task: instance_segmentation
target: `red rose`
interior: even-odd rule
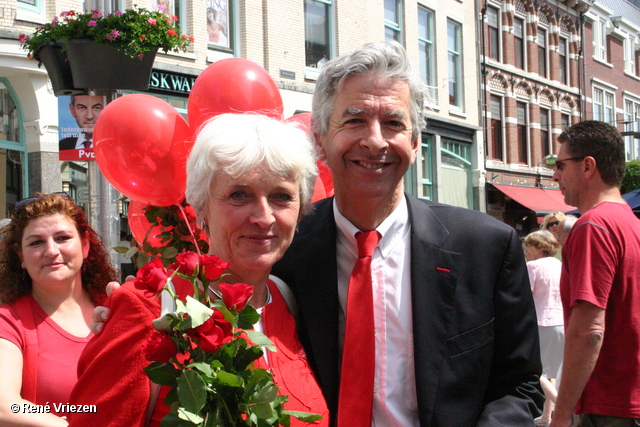
[[[199,262],[199,255],[193,252],[185,252],[179,253],[176,257],[176,263],[172,264],[171,268],[178,271],[178,272],[187,276],[192,276]]]
[[[178,349],[174,341],[164,332],[160,332],[156,333],[153,333],[143,345],[143,352],[148,361],[153,362],[168,363],[170,359],[176,355]]]
[[[168,276],[167,272],[162,263],[159,259],[155,259],[146,264],[137,272],[134,284],[137,288],[144,290],[149,290],[156,294],[162,290],[166,284]]]
[[[222,295],[223,301],[229,310],[232,310],[234,306],[238,311],[242,311],[246,305],[250,297],[253,295],[254,291],[253,287],[247,284],[241,283],[232,284],[222,283],[219,285],[219,289]]]
[[[172,36],[176,36],[177,34],[177,32],[175,30],[171,29],[167,31],[167,35]],[[170,21],[167,20],[167,24],[170,24]]]
[[[224,315],[215,309],[213,315],[203,324],[193,329],[187,329],[185,332],[191,337],[197,340],[200,347],[207,352],[214,352],[223,344],[230,341],[232,337],[232,327],[230,323],[224,319]]]
[[[222,275],[224,271],[230,264],[222,260],[218,257],[214,255],[201,255],[200,260],[201,269],[200,276],[204,275],[205,279],[210,281],[218,279]]]

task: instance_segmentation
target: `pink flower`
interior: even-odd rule
[[[116,16],[121,16],[123,13],[122,12],[118,10],[119,11],[115,11],[113,14]]]
[[[115,38],[119,36],[119,31],[117,30],[112,30],[111,32],[111,36],[113,36]]]
[[[20,34],[19,37],[20,42],[24,44],[25,43],[27,42],[26,35],[24,34]]]
[[[167,31],[167,35],[172,36],[176,36],[177,34],[177,32],[173,29],[171,29]]]
[[[229,310],[231,310],[235,307],[239,312],[243,310],[254,291],[253,287],[247,284],[241,283],[232,284],[223,283],[219,284],[219,289],[222,295],[224,303]]]
[[[178,349],[175,343],[166,332],[162,331],[157,333],[153,333],[143,345],[142,351],[148,361],[153,362],[168,363],[171,358],[175,356],[178,351]]]
[[[93,19],[97,19],[103,16],[102,15],[99,11],[97,11],[93,13],[92,17]]]
[[[200,274],[204,275],[205,279],[210,281],[218,279],[224,271],[230,264],[222,260],[218,257],[214,255],[202,255],[200,258],[201,271]]]
[[[87,26],[91,27],[95,27],[97,24],[98,23],[94,20],[90,20],[87,24]]]
[[[171,18],[172,21],[178,21],[179,19],[176,15],[172,15]]]
[[[157,10],[161,12],[164,12],[164,7],[160,5],[157,5]]]
[[[147,21],[148,23],[152,25],[156,25],[157,23],[157,21],[155,19],[151,18],[150,17]]]

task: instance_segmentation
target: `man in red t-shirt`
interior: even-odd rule
[[[555,164],[554,180],[558,182],[567,204],[578,207],[581,217],[570,232],[563,249],[563,267],[561,279],[561,294],[564,311],[566,333],[564,361],[557,401],[551,427],[620,426],[636,426],[640,421],[640,304],[640,222],[620,195],[620,186],[625,168],[624,143],[617,129],[609,124],[597,121],[585,121],[572,126],[559,136],[560,148]]]

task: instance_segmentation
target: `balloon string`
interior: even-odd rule
[[[202,255],[199,247],[197,239],[193,230],[190,225],[189,220],[189,219],[181,204],[177,204],[177,205],[181,212],[186,224],[189,231],[189,232],[193,238],[194,243],[198,254],[200,256]]]

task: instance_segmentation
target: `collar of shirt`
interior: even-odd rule
[[[82,132],[81,131],[78,135],[75,147],[77,149],[84,149],[84,142],[87,141],[87,140],[84,133]]]
[[[407,232],[410,226],[407,203],[405,197],[391,213],[376,229],[382,236],[380,241],[377,247],[383,259],[386,258],[393,247]],[[361,231],[340,213],[334,197],[333,206],[334,218],[337,226],[338,236],[337,234],[338,244],[344,245],[351,254],[357,259],[357,243],[355,237],[356,233]]]

